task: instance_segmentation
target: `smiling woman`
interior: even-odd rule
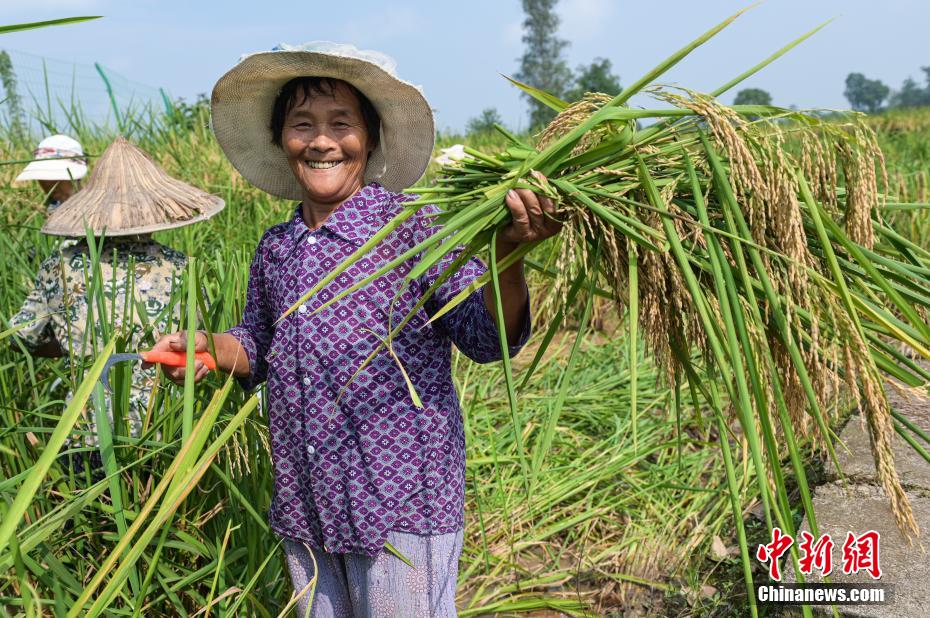
[[[458,251],[448,261],[407,280],[418,259],[412,248],[437,232],[427,209],[414,211],[406,206],[415,197],[399,192],[419,179],[430,160],[434,140],[432,110],[417,88],[398,79],[383,55],[328,43],[250,55],[218,81],[213,93],[213,124],[217,139],[234,166],[251,182],[274,195],[301,200],[290,220],[266,230],[251,266],[247,299],[240,325],[213,336],[218,368],[236,375],[245,389],[267,382],[275,489],[269,516],[274,531],[283,537],[295,592],[315,582],[314,616],[424,615],[455,616],[455,585],[464,527],[465,446],[462,413],[452,380],[451,349],[453,344],[475,361],[485,363],[516,354],[530,335],[529,296],[520,260],[499,274],[500,309],[490,285],[472,290],[459,306],[439,317],[436,312],[487,272],[481,260]],[[561,228],[547,214],[555,209],[550,200],[522,188],[506,197],[514,223],[502,229],[496,246],[500,260],[526,243],[553,236]],[[305,290],[324,282],[339,264],[380,237],[384,242],[292,313],[285,314]],[[177,333],[159,340],[154,349],[184,351],[186,336]],[[387,234],[383,225],[405,210],[411,214],[405,224]],[[397,316],[413,316],[401,332],[391,332]],[[208,336],[198,332],[195,349],[206,351]],[[169,378],[183,381],[184,368],[166,369]],[[398,269],[372,277],[386,263],[398,263]],[[311,608],[306,594],[297,604],[302,616]],[[455,261],[457,273],[447,278],[443,271]],[[390,552],[393,548],[410,561],[411,567]],[[501,343],[497,322],[502,324],[507,345]],[[208,370],[198,364],[196,380]]]

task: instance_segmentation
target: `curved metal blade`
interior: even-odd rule
[[[116,363],[126,361],[135,361],[142,360],[141,355],[136,353],[120,353],[111,355],[109,359],[107,360],[101,373],[99,379],[108,392],[113,393],[108,380],[108,374],[111,367]]]

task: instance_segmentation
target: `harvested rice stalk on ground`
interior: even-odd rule
[[[930,359],[930,328],[920,314],[930,303],[930,252],[904,240],[877,217],[879,179],[884,180],[883,162],[873,134],[854,114],[839,122],[769,106],[724,106],[714,98],[797,44],[807,35],[710,95],[651,86],[658,77],[733,20],[735,16],[694,41],[617,96],[590,94],[571,105],[523,84],[519,86],[560,112],[533,147],[510,135],[512,146],[494,155],[466,149],[470,157],[446,168],[435,186],[414,189],[422,195],[350,259],[304,295],[286,314],[316,293],[425,204],[438,204],[440,231],[341,295],[345,295],[414,255],[422,256],[407,276],[410,281],[460,247],[465,257],[491,249],[490,271],[476,286],[534,248],[530,244],[495,265],[493,236],[510,218],[503,198],[513,187],[528,187],[557,199],[565,230],[560,239],[554,295],[567,305],[578,302],[580,289],[606,289],[621,313],[636,302],[637,325],[670,384],[683,385],[713,405],[725,454],[732,419],[748,443],[767,524],[794,533],[783,467],[788,461],[812,528],[817,528],[798,445],[812,440],[834,458],[830,422],[841,397],[847,396],[864,410],[880,479],[903,531],[919,532],[894,466],[890,445],[894,427],[883,389],[883,373],[914,387],[930,377],[889,341]],[[625,105],[632,95],[644,91],[672,108],[633,109]],[[696,378],[704,373],[719,376],[723,391]],[[440,314],[464,299],[474,286],[440,310]],[[521,432],[519,412],[514,405],[515,432]],[[637,128],[639,119],[655,119],[652,126]],[[546,174],[547,182],[530,176],[532,169]],[[749,560],[744,536],[740,536],[744,562]],[[524,384],[536,367],[535,360],[527,370]],[[733,511],[741,531],[741,512]]]

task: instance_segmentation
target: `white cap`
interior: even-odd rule
[[[34,180],[65,181],[79,179],[87,175],[87,163],[83,158],[84,152],[80,143],[71,137],[59,134],[48,137],[42,140],[34,151],[34,159],[13,182],[18,183]]]

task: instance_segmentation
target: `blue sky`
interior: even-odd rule
[[[521,34],[522,11],[519,0],[421,1],[285,2],[276,0],[208,2],[165,0],[3,0],[0,4],[0,24],[84,14],[105,15],[100,21],[73,26],[3,35],[0,47],[88,64],[97,61],[136,81],[165,88],[174,96],[191,98],[210,89],[218,77],[235,63],[241,53],[267,49],[280,42],[296,43],[312,40],[331,40],[382,51],[396,58],[400,77],[421,85],[437,114],[437,127],[460,128],[483,108],[496,106],[509,126],[520,129],[526,122],[525,106],[515,90],[499,74],[514,74],[522,51]],[[844,79],[849,72],[857,70],[897,88],[907,76],[920,77],[920,65],[930,65],[927,30],[930,23],[930,2],[911,0],[770,0],[754,8],[671,72],[662,80],[699,90],[711,90],[823,20],[837,18],[825,30],[745,84],[770,90],[776,104],[844,109]],[[561,0],[557,8],[562,19],[560,35],[571,43],[565,54],[572,68],[599,56],[609,58],[626,85],[704,30],[747,4],[748,0],[667,0],[662,3],[620,0]]]

